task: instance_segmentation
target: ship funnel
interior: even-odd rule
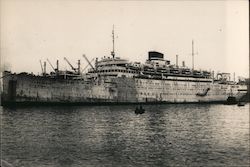
[[[163,60],[164,58],[164,54],[163,54],[159,52],[153,51],[149,51],[148,54],[148,59],[149,61],[154,60]]]

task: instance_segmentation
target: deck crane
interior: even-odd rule
[[[59,60],[57,60],[56,63],[56,68],[57,66],[56,71],[59,72]]]
[[[43,66],[41,61],[40,59],[40,64],[42,72],[43,75],[44,73],[44,71]]]
[[[83,55],[82,55],[91,67],[92,68],[94,72],[96,71],[92,64],[91,63],[88,59],[84,53]]]
[[[82,71],[83,72],[86,70],[89,65],[90,64],[87,64]],[[92,63],[94,59],[94,58],[89,62]]]
[[[46,75],[46,61],[44,61],[43,74]]]
[[[47,60],[48,62],[54,71],[57,72],[57,69],[55,69],[49,60],[48,58]]]
[[[74,70],[75,72],[79,72],[77,70],[77,68],[73,67],[71,63],[70,63],[66,57],[64,57],[64,60],[69,64],[73,71]]]

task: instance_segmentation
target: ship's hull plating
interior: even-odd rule
[[[233,85],[213,83],[214,82],[187,80],[169,79],[161,80],[151,79],[131,78],[121,77],[115,78],[105,77],[99,78],[90,82],[86,82],[82,80],[75,80],[55,79],[47,77],[34,76],[30,75],[11,74],[3,79],[2,104],[35,104],[39,103],[50,104],[95,104],[99,103],[104,104],[111,104],[118,103],[122,104],[133,103],[195,103],[218,102],[225,102],[228,98],[230,96],[236,97],[237,100],[246,94],[246,85]]]

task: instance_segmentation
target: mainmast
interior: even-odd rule
[[[192,68],[194,71],[194,41],[192,39]]]
[[[112,37],[112,42],[113,46],[111,54],[114,59],[115,56],[115,52],[114,48],[115,50],[115,45],[114,32],[114,26],[113,24]]]

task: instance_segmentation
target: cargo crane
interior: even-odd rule
[[[57,69],[55,69],[49,60],[48,58],[47,60],[51,67],[56,73],[57,71]]]
[[[90,64],[87,64],[82,71],[83,72],[86,70],[89,65]],[[94,58],[89,62],[92,63],[94,59]]]
[[[77,73],[78,72],[77,68],[73,67],[73,66],[68,60],[65,56],[64,59],[68,64],[69,64],[72,69],[73,70]]]
[[[77,71],[78,69],[78,74],[82,73],[81,72],[81,63],[79,59],[78,62],[78,66]]]
[[[46,75],[46,62],[44,62],[43,66],[41,61],[40,59],[41,71],[42,69],[42,75]]]
[[[40,59],[40,64],[42,72],[43,75],[44,73],[44,71],[41,60]]]
[[[84,53],[83,55],[82,55],[91,67],[92,68],[94,72],[96,71],[92,64],[91,63],[88,59]]]
[[[58,73],[59,71],[59,60],[56,61],[57,68],[56,69]]]
[[[46,75],[46,62],[44,61],[43,74]]]

